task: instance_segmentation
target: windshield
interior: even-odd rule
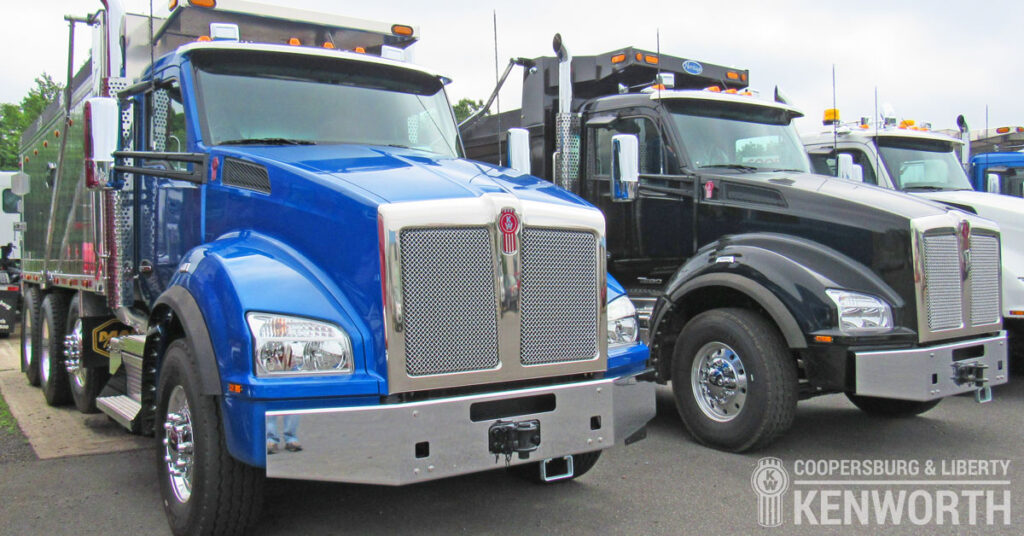
[[[720,102],[692,99],[667,101],[668,108],[672,115],[677,131],[695,168],[727,168],[752,170],[809,172],[808,159],[794,129],[790,124],[791,112],[783,109],[764,106],[753,106],[744,103]]]
[[[972,189],[965,173],[953,151],[953,143],[940,140],[927,140],[907,138],[896,138],[880,137],[877,141],[880,155],[887,171],[899,190],[968,190]]]
[[[400,67],[329,58],[269,53],[260,54],[217,51],[211,54],[196,55],[197,77],[205,142],[211,145],[234,144],[325,144],[346,143],[406,147],[452,157],[459,156],[456,127],[442,84],[436,77]]]

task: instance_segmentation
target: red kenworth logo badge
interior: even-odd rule
[[[498,226],[503,236],[502,247],[503,254],[510,255],[515,254],[518,248],[517,244],[516,233],[519,227],[519,219],[512,208],[506,208],[501,211],[498,222]]]

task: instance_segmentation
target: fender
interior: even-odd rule
[[[824,292],[830,288],[846,289],[880,297],[888,302],[892,308],[895,326],[900,326],[907,305],[897,292],[868,267],[833,249],[810,240],[774,233],[754,233],[727,236],[702,248],[670,278],[652,316],[651,330],[653,347],[664,346],[655,337],[675,336],[675,331],[664,328],[681,313],[686,318],[702,311],[688,307],[687,301],[697,291],[711,287],[722,287],[734,290],[758,304],[770,315],[792,349],[806,348],[808,335],[820,331],[835,330],[837,325],[835,306]]]
[[[253,399],[307,398],[377,394],[381,391],[382,377],[377,373],[373,360],[367,358],[373,351],[366,342],[372,340],[369,328],[359,319],[342,291],[324,274],[298,252],[276,239],[257,233],[247,231],[225,235],[188,253],[171,282],[170,289],[181,288],[173,295],[187,294],[193,298],[200,315],[191,317],[192,322],[202,322],[202,328],[185,325],[187,318],[181,318],[186,334],[192,337],[191,329],[201,338],[204,331],[209,342],[208,357],[200,357],[203,348],[195,348],[198,361],[208,360],[219,373],[215,394],[227,393],[226,383],[239,384],[243,391],[236,396]],[[252,338],[245,315],[252,310],[311,318],[335,324],[348,334],[352,342],[355,373],[342,377],[257,377],[254,371]]]
[[[178,320],[190,346],[191,353],[195,357],[200,373],[200,392],[204,395],[220,395],[222,391],[220,375],[206,321],[195,299],[190,292],[181,286],[171,286],[159,297],[154,306],[149,324],[164,333],[169,328],[170,316],[161,313],[161,308],[169,308]],[[154,337],[147,337],[146,354],[156,351],[160,356],[167,341],[160,341],[161,348],[151,348],[151,344],[157,343]]]

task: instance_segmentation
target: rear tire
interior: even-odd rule
[[[911,417],[927,412],[938,405],[942,399],[921,402],[886,398],[859,396],[854,394],[846,393],[847,398],[862,411],[871,415],[894,418]]]
[[[538,484],[556,484],[560,482],[566,482],[577,478],[585,474],[595,466],[600,457],[602,450],[572,455],[573,457],[573,472],[572,476],[562,479],[550,482],[543,481],[540,474],[540,462],[529,463],[512,467],[511,471],[520,477]]]
[[[39,386],[40,382],[39,367],[40,329],[38,329],[40,316],[39,305],[39,289],[34,286],[25,286],[23,305],[21,311],[21,366],[30,385]]]
[[[109,377],[108,371],[104,368],[85,368],[81,366],[81,361],[84,350],[84,337],[82,320],[79,315],[78,297],[74,297],[69,305],[66,325],[68,332],[68,338],[74,337],[75,342],[71,343],[77,346],[77,366],[69,370],[69,386],[72,398],[78,410],[84,414],[97,413],[96,399]],[[66,353],[65,357],[66,363],[70,366],[70,357]],[[65,339],[65,350],[67,350],[67,339]]]
[[[64,360],[64,337],[66,333],[66,321],[68,313],[68,296],[59,292],[50,292],[43,298],[41,313],[41,322],[39,365],[40,383],[47,403],[51,406],[60,406],[65,405],[71,401],[68,376]]]
[[[250,533],[261,507],[265,477],[261,470],[241,463],[232,457],[227,450],[219,399],[199,394],[198,366],[185,339],[178,339],[170,344],[166,351],[159,381],[155,436],[158,442],[157,459],[161,493],[167,518],[173,533],[177,535],[221,535]]]
[[[723,308],[701,313],[688,322],[678,337],[673,353],[672,370],[672,388],[678,411],[686,428],[699,443],[727,451],[740,452],[765,447],[789,428],[795,416],[798,389],[796,364],[778,330],[756,313],[745,309]]]

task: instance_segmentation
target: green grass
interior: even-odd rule
[[[6,402],[0,393],[0,431],[5,431],[11,433],[18,433],[18,426],[16,421],[10,412]]]

